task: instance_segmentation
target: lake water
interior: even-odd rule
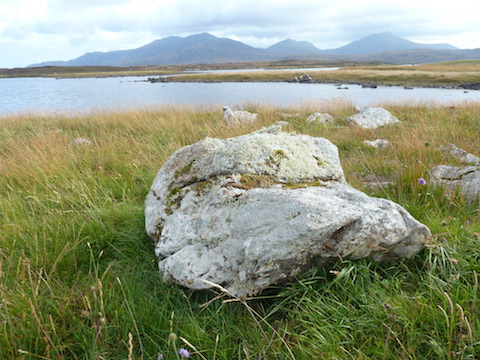
[[[146,82],[146,77],[113,77],[107,78],[54,79],[50,78],[34,78],[0,79],[0,115],[5,115],[30,111],[41,112],[67,112],[71,111],[82,112],[96,110],[124,109],[169,104],[216,105],[220,106],[241,107],[246,104],[264,103],[284,107],[291,105],[301,105],[306,103],[341,100],[347,100],[358,106],[371,106],[392,103],[422,104],[426,102],[442,105],[450,105],[466,101],[480,101],[480,91],[470,91],[466,94],[464,90],[452,89],[428,89],[416,88],[412,90],[406,90],[401,87],[378,87],[377,89],[363,88],[357,85],[341,85],[349,90],[339,90],[336,85],[330,84],[266,83],[154,83]]]

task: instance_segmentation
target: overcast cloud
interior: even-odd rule
[[[462,48],[480,48],[480,42],[480,2],[469,0],[458,0],[454,2],[423,0],[338,0],[334,1],[310,0],[121,0],[0,0],[0,68],[23,67],[30,64],[52,60],[69,60],[93,51],[107,51],[137,48],[154,40],[174,35],[183,36],[204,32],[220,37],[226,37],[241,41],[251,46],[264,48],[287,38],[310,41],[320,49],[329,49],[338,47],[368,35],[388,31],[413,41],[427,43],[447,43]]]

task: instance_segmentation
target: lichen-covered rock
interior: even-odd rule
[[[364,128],[370,128],[370,129],[392,124],[399,122],[399,119],[394,116],[389,112],[385,109],[380,107],[367,107],[362,109],[359,113],[349,117],[346,119],[357,125]]]
[[[234,296],[257,294],[268,286],[290,280],[297,274],[314,265],[321,265],[334,259],[345,258],[355,259],[369,257],[375,260],[413,256],[423,248],[425,239],[430,235],[428,228],[418,222],[399,205],[385,199],[371,198],[346,184],[336,147],[326,139],[283,133],[277,125],[248,135],[223,140],[207,139],[181,149],[174,153],[160,170],[146,199],[146,231],[155,242],[155,251],[164,280],[195,289],[207,289],[214,283],[222,285]]]

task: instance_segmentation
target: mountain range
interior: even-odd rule
[[[198,34],[185,37],[172,36],[157,40],[136,49],[86,53],[78,58],[67,61],[50,61],[29,66],[121,66],[199,64],[292,60],[363,61],[378,61],[394,63],[419,63],[466,59],[480,59],[480,49],[464,50],[448,44],[423,44],[410,41],[388,32],[368,36],[335,49],[322,50],[317,48],[311,42],[288,39],[275,44],[265,49],[252,47],[241,42],[226,38],[219,38],[207,33]]]

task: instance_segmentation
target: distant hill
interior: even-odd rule
[[[397,64],[412,64],[431,63],[449,61],[480,59],[480,48],[478,49],[464,49],[450,50],[428,49],[418,49],[398,51],[390,51],[376,54],[354,55],[346,56],[346,59],[355,59],[355,61],[364,61],[369,62],[373,61]]]
[[[223,38],[219,38],[206,33],[189,36],[185,38],[173,36],[158,40],[133,50],[125,50],[106,52],[98,52],[88,53],[75,59],[61,63],[59,62],[50,62],[38,64],[42,66],[55,65],[77,66],[100,65],[120,66],[153,65],[218,63],[227,62],[269,60],[271,59],[263,49],[258,49],[247,45],[241,42]]]
[[[318,49],[311,42],[288,39],[273,45],[266,49],[252,47],[241,42],[226,38],[219,38],[207,33],[192,35],[184,38],[173,36],[157,40],[136,49],[87,53],[75,59],[67,61],[51,61],[29,66],[117,66],[124,67],[140,65],[168,65],[226,63],[266,61],[273,61],[294,59],[313,60],[383,61],[394,63],[402,63],[413,62],[418,63],[465,59],[480,59],[480,49],[474,50],[462,50],[448,44],[422,44],[410,41],[387,32],[380,34],[374,34],[335,49],[323,50]]]
[[[271,54],[275,54],[279,56],[288,56],[294,54],[315,54],[323,52],[315,47],[312,43],[305,41],[299,41],[291,39],[287,39],[271,46],[266,49],[267,52]]]
[[[391,51],[396,51],[420,49],[451,50],[456,50],[457,48],[448,44],[424,44],[413,42],[388,32],[386,32],[379,34],[374,34],[352,42],[336,49],[327,50],[323,53],[339,55],[358,55],[380,53]]]

